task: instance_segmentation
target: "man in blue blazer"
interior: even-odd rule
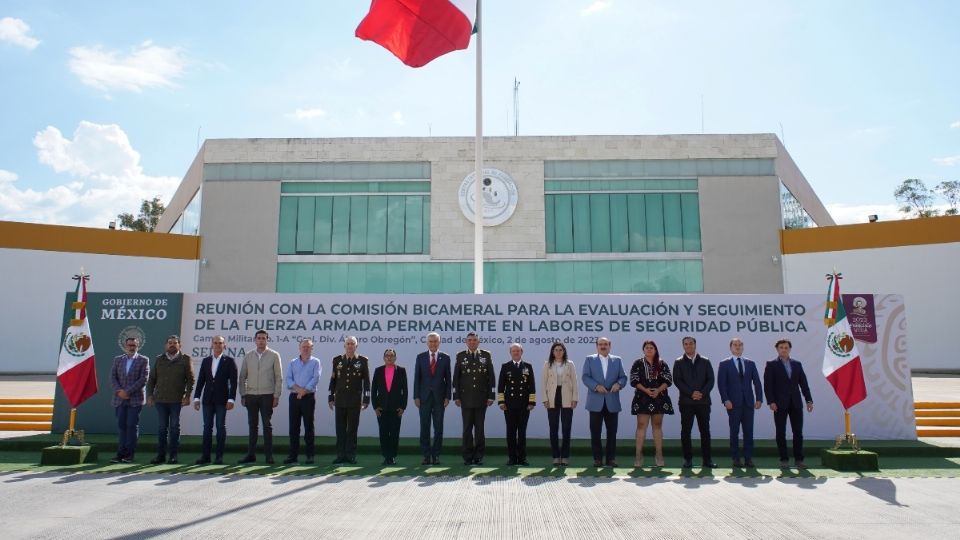
[[[802,432],[804,400],[806,401],[807,412],[813,412],[813,402],[807,379],[800,362],[789,357],[793,345],[788,339],[780,339],[776,343],[778,358],[767,363],[764,375],[764,383],[766,400],[774,415],[777,442],[781,468],[789,465],[786,441],[786,422],[789,417],[793,438],[793,452],[796,468],[805,469]]]
[[[430,333],[427,337],[428,350],[419,354],[416,359],[413,388],[414,403],[418,407],[420,416],[420,446],[423,457],[422,465],[440,464],[439,458],[442,447],[444,411],[451,399],[451,361],[447,354],[439,351],[441,336],[437,333]],[[431,422],[434,436],[431,444]]]
[[[618,415],[621,410],[619,391],[628,383],[621,358],[610,354],[611,342],[607,337],[599,337],[596,342],[597,353],[586,357],[583,369],[582,380],[587,388],[587,396],[584,407],[589,411],[590,419],[591,442],[595,467],[603,466],[604,453],[601,444],[601,431],[604,424],[607,432],[605,460],[606,466],[616,466],[616,438],[618,423]]]
[[[225,417],[227,411],[234,408],[238,381],[238,372],[235,361],[232,357],[224,354],[225,346],[225,337],[218,335],[211,339],[211,355],[202,359],[194,394],[193,406],[195,410],[200,410],[202,405],[203,424],[201,456],[195,463],[199,465],[210,463],[213,427],[216,426],[216,439],[215,464],[222,464],[226,437]]]
[[[739,433],[742,427],[743,437],[743,450],[742,454],[746,467],[755,467],[752,458],[754,440],[753,439],[754,411],[762,406],[762,385],[755,363],[743,356],[744,345],[740,338],[736,337],[730,340],[729,347],[732,355],[719,363],[717,381],[721,400],[728,413],[730,436],[730,450],[734,467],[741,467],[745,464],[741,459],[741,451],[739,443]]]

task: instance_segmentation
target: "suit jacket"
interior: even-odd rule
[[[424,399],[432,393],[438,401],[451,400],[451,361],[449,355],[440,351],[436,352],[436,372],[432,375],[430,369],[430,352],[426,351],[421,353],[416,357],[413,388],[413,399]]]
[[[212,372],[213,356],[208,356],[202,359],[193,399],[200,399],[205,405],[225,405],[227,401],[236,399],[238,372],[235,360],[230,356],[222,355],[220,359],[216,373]]]
[[[501,365],[499,377],[497,401],[501,405],[505,404],[508,409],[525,409],[530,405],[536,405],[535,379],[532,364],[520,361],[519,367],[511,360]]]
[[[679,392],[678,405],[707,405],[711,404],[710,395],[715,383],[714,373],[709,359],[697,354],[693,362],[683,355],[675,361],[672,373],[673,383]],[[691,394],[695,391],[700,391],[704,396],[699,400],[694,400]]]
[[[386,387],[385,366],[380,366],[375,369],[371,385],[371,402],[374,409],[381,408],[385,411],[396,411],[396,409],[406,409],[408,402],[408,386],[405,368],[396,364],[393,381],[389,392]]]
[[[572,360],[568,360],[564,365],[561,375],[558,377],[554,368],[548,360],[544,362],[541,391],[541,402],[548,402],[548,408],[561,407],[571,407],[573,401],[579,401],[579,394],[575,366]],[[561,404],[554,403],[557,387],[561,387]]]
[[[730,400],[734,407],[753,407],[757,401],[763,401],[763,392],[760,377],[755,363],[747,358],[741,357],[744,373],[742,379],[734,357],[729,357],[719,363],[717,378],[717,383],[722,404]]]
[[[111,402],[112,406],[117,407],[125,402],[132,406],[143,406],[145,399],[145,387],[149,374],[149,359],[138,353],[135,358],[128,373],[126,369],[126,355],[115,356],[111,372],[111,384],[114,392]],[[121,389],[125,390],[130,396],[128,400],[122,400],[115,393]]]
[[[349,360],[343,355],[334,356],[329,387],[329,393],[328,402],[332,402],[336,407],[359,407],[370,403],[370,381],[367,356],[358,355]]]
[[[461,400],[461,406],[470,408],[485,407],[488,400],[495,400],[494,390],[496,386],[496,379],[491,352],[477,348],[476,358],[466,350],[457,353],[452,382],[454,400]]]
[[[610,393],[609,391],[614,384],[619,384],[622,390],[627,384],[627,379],[620,356],[610,355],[606,379],[604,378],[602,366],[598,353],[586,357],[581,378],[587,389],[587,396],[584,407],[589,411],[600,412],[605,403],[609,412],[621,412],[620,393]],[[609,390],[607,394],[600,394],[594,390],[598,384]]]
[[[764,385],[767,404],[776,404],[779,410],[794,407],[802,408],[804,404],[801,394],[807,403],[812,403],[812,398],[808,383],[801,362],[791,359],[791,376],[788,377],[786,369],[779,358],[766,363],[764,377]]]

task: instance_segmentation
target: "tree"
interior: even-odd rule
[[[165,206],[161,201],[159,195],[150,200],[143,200],[137,217],[130,213],[122,213],[118,215],[119,228],[133,230],[133,231],[150,232],[154,231],[160,217],[165,210]]]
[[[935,186],[934,190],[947,202],[948,206],[944,213],[946,215],[958,215],[958,203],[960,203],[960,181],[943,181],[936,186]]]
[[[895,199],[901,204],[900,211],[908,215],[915,213],[916,217],[931,217],[937,215],[938,211],[931,208],[934,198],[934,193],[919,179],[906,179],[894,192]]]

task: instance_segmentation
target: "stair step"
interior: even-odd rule
[[[52,424],[49,422],[4,422],[0,421],[0,431],[45,431],[49,432],[52,428]]]
[[[927,409],[920,410],[915,410],[915,415],[917,418],[926,417],[936,417],[940,418],[947,417],[960,417],[960,410],[949,410]]]
[[[960,418],[919,418],[915,420],[917,426],[953,427],[960,427]]]
[[[960,409],[960,402],[915,402],[914,407],[916,409],[951,409],[955,410]]]
[[[0,405],[54,405],[54,398],[36,397],[20,397],[16,398],[0,397]]]
[[[42,413],[53,414],[53,405],[0,405],[0,413]]]
[[[40,414],[24,413],[16,414],[18,413],[9,414],[0,412],[0,421],[6,421],[37,422],[35,421],[44,422],[52,422],[52,414]]]

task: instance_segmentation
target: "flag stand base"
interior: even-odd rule
[[[879,457],[877,453],[861,449],[856,435],[851,432],[850,412],[845,409],[844,414],[845,434],[836,437],[834,446],[830,449],[822,449],[820,453],[822,466],[840,471],[879,471]]]
[[[844,419],[845,433],[836,437],[834,447],[833,445],[833,450],[838,450],[845,445],[847,445],[855,452],[860,452],[860,445],[856,435],[851,432],[851,422],[849,410],[844,409]]]
[[[70,414],[69,427],[64,433],[60,446],[61,448],[65,446],[84,446],[84,430],[75,430],[76,424],[77,409],[72,407]]]

